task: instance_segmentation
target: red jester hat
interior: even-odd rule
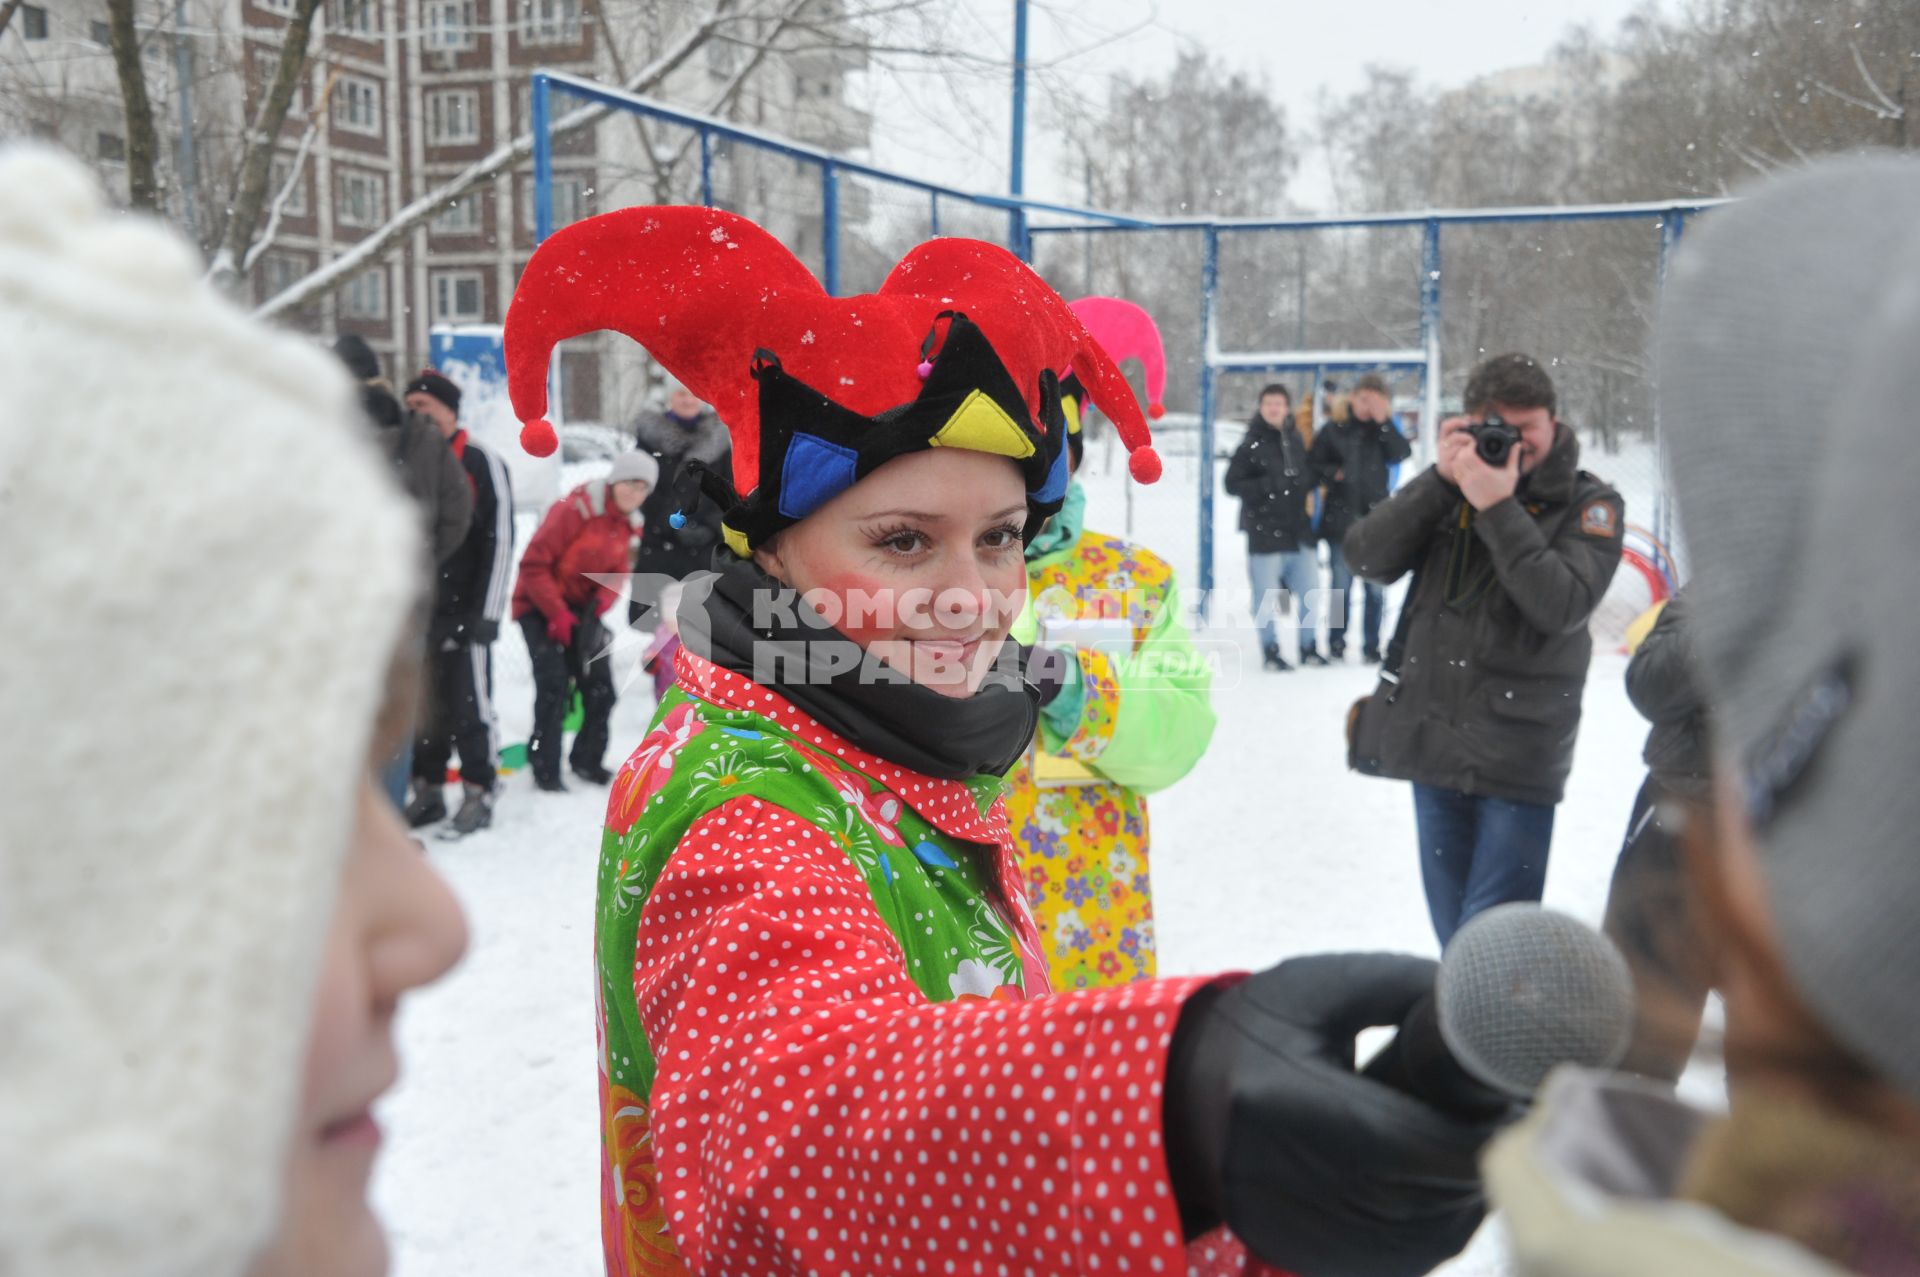
[[[621,332],[646,348],[665,370],[714,408],[733,436],[733,476],[701,475],[700,485],[724,510],[723,531],[729,548],[743,556],[889,460],[929,447],[957,447],[1008,457],[1020,467],[1028,495],[1030,532],[1059,507],[1067,488],[1066,432],[1056,369],[1070,371],[1121,433],[1135,478],[1152,483],[1162,470],[1134,395],[1113,362],[1069,306],[1025,264],[999,246],[968,239],[935,239],[908,252],[874,294],[836,298],[780,243],[758,226],[732,213],[701,207],[635,207],[566,226],[546,240],[529,261],[505,318],[505,347],[510,393],[529,453],[550,455],[557,443],[545,416],[551,351],[561,341],[602,329]]]

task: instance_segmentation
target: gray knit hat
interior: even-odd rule
[[[616,458],[607,477],[608,484],[630,481],[645,482],[651,490],[657,487],[659,468],[656,458],[648,452],[640,449],[630,449]]]
[[[1920,162],[1885,155],[1828,161],[1758,187],[1739,202],[1705,215],[1674,261],[1665,289],[1656,345],[1661,417],[1691,563],[1700,671],[1707,684],[1723,763],[1742,778],[1766,868],[1771,908],[1789,974],[1823,1024],[1910,1097],[1920,1094],[1920,742],[1920,449]]]

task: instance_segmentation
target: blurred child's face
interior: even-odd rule
[[[465,922],[448,888],[420,854],[386,797],[369,780],[360,791],[356,828],[326,946],[307,1061],[302,1105],[293,1135],[284,1212],[273,1240],[249,1277],[376,1277],[387,1270],[387,1241],[366,1197],[382,1135],[370,1109],[399,1075],[392,1029],[399,996],[439,978],[458,960],[466,945]]]

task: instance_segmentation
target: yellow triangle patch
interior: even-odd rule
[[[1007,413],[984,391],[977,389],[970,393],[957,410],[930,440],[932,446],[958,448],[1023,460],[1035,453],[1036,447]]]
[[[1063,395],[1060,402],[1066,419],[1068,434],[1073,435],[1081,434],[1083,427],[1083,420],[1080,402],[1076,397],[1069,395]]]
[[[743,533],[723,523],[722,532],[724,542],[735,554],[744,559],[752,557],[747,538]]]

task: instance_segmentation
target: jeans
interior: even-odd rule
[[[1338,544],[1329,543],[1331,587],[1336,597],[1328,603],[1328,650],[1336,657],[1344,653],[1346,645],[1345,633],[1352,610],[1364,602],[1363,627],[1364,651],[1370,654],[1379,655],[1382,615],[1384,607],[1384,587],[1368,582],[1362,582],[1362,600],[1353,599],[1353,585],[1357,579],[1349,566]]]
[[[1555,812],[1553,805],[1511,801],[1414,783],[1413,791],[1422,876],[1432,923],[1443,949],[1458,929],[1476,914],[1499,904],[1542,899]]]
[[[404,810],[407,804],[409,781],[412,769],[413,741],[410,733],[399,751],[389,762],[382,766],[379,773],[380,784],[397,810]]]
[[[1310,619],[1309,594],[1318,588],[1317,552],[1309,547],[1290,551],[1248,554],[1249,578],[1253,596],[1253,612],[1257,619],[1275,590],[1286,589],[1289,597],[1285,601],[1273,599],[1262,647],[1279,648],[1283,619],[1291,618],[1297,605],[1301,622],[1307,626],[1300,634],[1300,651],[1310,650],[1314,644]]]

